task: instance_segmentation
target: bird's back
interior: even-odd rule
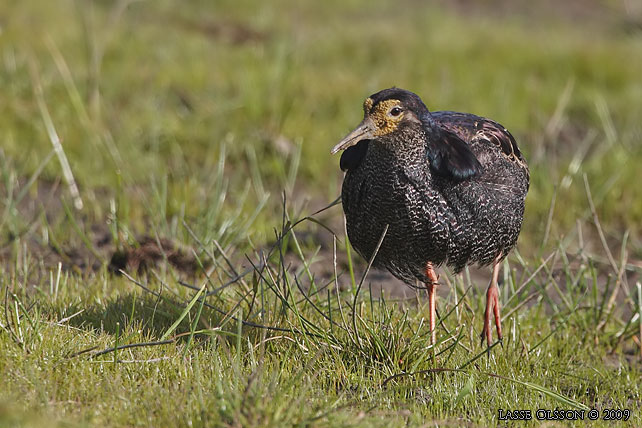
[[[455,134],[467,143],[481,164],[483,169],[481,174],[470,179],[457,182],[436,179],[435,185],[445,197],[457,221],[451,228],[453,242],[448,257],[448,264],[458,271],[470,263],[489,264],[498,256],[504,257],[516,243],[523,219],[525,198],[529,185],[529,171],[526,162],[513,137],[503,126],[489,119],[470,114],[446,111],[431,113],[434,120],[440,127]]]
[[[486,155],[494,152],[501,153],[507,161],[519,167],[523,172],[517,174],[518,178],[524,178],[528,190],[529,173],[527,164],[514,138],[507,129],[498,123],[492,120],[472,114],[449,111],[438,111],[430,113],[432,117],[439,126],[457,135],[464,141],[471,145],[480,162],[484,165],[484,159]],[[478,146],[473,142],[482,142],[485,143]],[[494,150],[492,146],[496,146]],[[480,155],[483,159],[479,159]]]

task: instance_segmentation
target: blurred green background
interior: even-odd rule
[[[524,254],[541,247],[544,237],[554,240],[568,234],[589,216],[583,173],[587,178],[610,243],[617,247],[628,229],[634,253],[641,256],[642,204],[639,165],[642,160],[642,8],[638,2],[589,0],[565,2],[489,1],[426,2],[344,1],[304,2],[293,1],[118,1],[3,2],[0,6],[0,137],[6,195],[9,187],[21,188],[35,172],[42,192],[54,189],[71,204],[58,157],[47,158],[53,147],[44,120],[49,113],[86,207],[78,216],[85,226],[116,218],[122,229],[141,233],[153,226],[166,234],[186,234],[178,225],[184,218],[205,234],[215,226],[222,236],[231,233],[230,216],[248,219],[231,240],[263,242],[270,238],[284,189],[290,201],[307,213],[326,204],[339,194],[342,175],[328,149],[361,119],[361,101],[371,93],[390,86],[404,87],[421,95],[429,109],[471,112],[497,120],[514,133],[530,164],[532,180],[520,249]],[[43,208],[28,215],[15,209],[3,233],[10,237],[26,233],[43,210],[56,223],[55,206],[43,204],[32,185],[29,193]],[[268,206],[254,217],[255,207],[263,202]]]

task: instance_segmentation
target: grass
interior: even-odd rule
[[[206,281],[194,292],[170,276],[154,278],[115,277],[103,270],[88,281],[64,274],[51,276],[29,293],[15,285],[31,281],[18,273],[3,275],[4,311],[1,337],[3,385],[8,401],[21,402],[20,411],[48,420],[52,417],[82,425],[235,425],[246,426],[302,425],[413,425],[432,420],[444,425],[457,425],[467,420],[483,426],[497,424],[497,409],[631,408],[633,425],[639,420],[639,366],[630,347],[631,337],[639,333],[635,315],[622,319],[604,308],[605,295],[612,289],[598,290],[598,263],[589,256],[580,255],[581,268],[558,279],[550,268],[563,253],[557,250],[548,260],[525,268],[520,278],[507,263],[505,272],[509,278],[503,289],[506,337],[502,348],[494,347],[488,356],[478,343],[479,317],[483,309],[483,294],[460,278],[441,302],[441,322],[435,362],[428,341],[429,336],[422,293],[409,300],[374,299],[371,293],[353,294],[358,285],[345,280],[307,283],[305,267],[293,269],[283,263],[284,239],[296,239],[295,228],[281,238],[247,276],[247,288],[238,283],[198,299],[219,283]],[[531,292],[537,295],[535,305],[515,311]],[[8,408],[7,424],[17,410]],[[304,282],[307,293],[296,287]],[[308,253],[302,256],[314,266]],[[602,330],[591,328],[604,322]]]
[[[639,174],[642,103],[640,36],[628,23],[640,18],[614,4],[590,3],[592,8],[611,11],[580,26],[570,17],[558,20],[516,12],[505,15],[404,2],[269,2],[145,2],[17,2],[0,6],[0,289],[0,426],[502,426],[497,410],[531,409],[536,427],[536,409],[631,409],[628,425],[642,425],[640,381],[642,216]],[[472,270],[455,277],[444,271],[439,300],[438,346],[429,348],[425,295],[408,289],[404,300],[388,278],[364,273],[368,263],[357,259],[343,235],[340,206],[317,212],[338,196],[342,176],[328,149],[360,120],[362,98],[392,84],[419,92],[430,108],[469,111],[498,119],[516,135],[532,169],[524,229],[517,249],[503,267],[501,293],[506,340],[489,351],[479,345],[486,276]],[[113,253],[140,255],[152,243],[172,242],[178,250],[159,251],[150,269],[137,271],[130,260],[121,275],[114,272]],[[181,269],[175,255],[197,269]]]

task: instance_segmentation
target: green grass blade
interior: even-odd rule
[[[207,283],[205,283],[194,296],[177,319],[160,338],[161,341],[165,340],[169,337],[188,314],[192,308],[196,303],[201,295],[206,289]]]

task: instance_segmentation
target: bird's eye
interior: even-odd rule
[[[392,116],[398,116],[402,113],[402,109],[398,107],[394,107],[390,110],[389,114]]]

